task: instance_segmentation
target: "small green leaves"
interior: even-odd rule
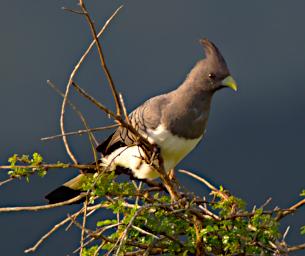
[[[42,156],[35,152],[34,154],[33,152],[33,156],[31,160],[30,160],[33,166],[34,165],[39,165],[41,164],[43,160]]]
[[[16,163],[18,159],[17,160],[18,156],[19,155],[15,154],[13,156],[8,159],[8,161],[11,165],[12,167],[15,166]]]
[[[266,211],[261,208],[248,211],[243,200],[232,195],[221,186],[219,191],[213,191],[212,196],[206,196],[204,202],[193,194],[184,194],[180,201],[174,203],[167,193],[159,189],[154,190],[144,185],[139,189],[129,180],[121,182],[114,172],[100,172],[93,174],[83,175],[82,190],[88,192],[90,204],[100,205],[108,214],[103,214],[102,219],[96,222],[94,233],[105,242],[100,245],[94,244],[83,249],[82,256],[104,255],[105,252],[115,252],[120,243],[119,255],[124,255],[130,252],[138,252],[140,256],[149,248],[159,255],[194,255],[198,244],[204,245],[205,254],[220,255],[273,255],[274,249],[271,245],[275,244],[282,238],[279,229],[279,224],[276,218],[278,211]],[[25,177],[27,181],[33,173],[43,177],[51,165],[44,164],[42,156],[35,152],[32,156],[15,154],[9,158],[10,168],[8,174],[15,179]],[[58,162],[55,168],[69,168],[68,164]],[[300,230],[301,235],[305,235],[305,225]],[[305,197],[305,189],[299,194]]]
[[[41,166],[43,161],[43,159],[41,155],[37,153],[33,153],[32,158],[28,155],[23,155],[19,156],[18,154],[14,154],[13,156],[8,159],[8,161],[10,164],[10,170],[8,171],[8,175],[13,178],[19,178],[25,177],[26,181],[29,182],[29,178],[32,174],[36,173],[41,177],[45,176],[47,172],[47,170]]]
[[[97,256],[100,254],[96,254],[96,252],[98,248],[98,246],[96,245],[94,246],[93,246],[89,248],[83,248],[82,254],[80,255],[85,256]]]
[[[114,220],[107,219],[103,221],[98,221],[96,225],[99,227],[106,226],[114,224],[118,223],[116,222],[118,221],[114,219]]]

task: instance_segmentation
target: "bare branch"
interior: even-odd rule
[[[121,93],[119,94],[121,105],[122,106],[125,119],[129,125],[130,123],[129,117],[128,115],[124,101],[122,94]]]
[[[96,165],[77,164],[64,164],[61,163],[57,164],[50,164],[32,165],[17,165],[13,166],[9,165],[0,166],[0,169],[2,169],[6,170],[18,168],[31,169],[36,169],[40,168],[49,169],[67,168],[84,169],[95,169],[96,167]]]
[[[183,170],[177,170],[181,173],[187,174],[188,175],[198,180],[203,183],[214,192],[218,194],[224,198],[225,199],[229,197],[224,193],[219,190],[207,181],[201,177],[189,171]]]
[[[276,219],[276,221],[278,221],[288,215],[296,211],[296,210],[304,205],[305,205],[305,198],[301,200],[287,209],[287,210],[279,212],[278,216],[274,219]]]
[[[85,197],[85,194],[82,194],[78,196],[63,202],[52,204],[36,206],[15,207],[6,207],[0,208],[0,213],[7,212],[11,212],[30,211],[37,211],[46,210],[63,206],[71,204],[76,202]]]
[[[84,116],[81,111],[79,111],[77,107],[69,100],[67,100],[67,102],[74,111],[79,117],[84,126],[85,126],[86,130],[90,130],[86,120]],[[95,149],[98,144],[98,143],[92,132],[88,132],[88,135],[95,161],[97,162],[98,158]],[[64,98],[65,96],[58,88],[54,83],[49,80],[47,82],[58,94]]]
[[[101,66],[105,74],[112,92],[115,102],[117,115],[120,116],[122,112],[122,107],[119,100],[119,96],[110,73],[105,60],[101,45],[99,41],[97,33],[95,27],[88,11],[83,0],[79,0],[79,4],[85,15],[88,23],[90,27],[91,33],[94,39],[99,54]],[[119,9],[120,9],[124,6],[120,6]]]
[[[86,225],[87,215],[88,198],[88,193],[87,191],[86,199],[84,203],[84,205],[83,210],[84,208],[83,216],[83,220],[81,232],[80,251],[80,256],[81,256],[83,251],[84,245],[84,241]]]
[[[303,250],[305,249],[305,242],[304,244],[296,245],[297,246],[292,246],[287,248],[288,252],[292,252],[296,251]]]
[[[64,7],[62,7],[62,10],[73,13],[74,14],[85,15],[85,13],[80,11],[71,9]]]
[[[11,178],[9,178],[5,180],[0,182],[0,186],[1,186],[13,180],[12,176]],[[1,167],[0,166],[0,168],[1,168]]]
[[[52,139],[61,138],[63,136],[80,135],[85,134],[83,133],[93,132],[102,131],[110,129],[117,128],[118,126],[118,124],[112,124],[114,125],[110,125],[101,127],[92,128],[90,129],[80,130],[73,132],[68,132],[64,134],[60,134],[52,136],[46,137],[41,138],[41,141],[52,140]]]
[[[68,222],[69,222],[70,218],[71,217],[68,217],[66,218],[54,226],[53,227],[53,228],[40,238],[35,244],[35,245],[25,250],[24,252],[27,253],[35,252],[39,246],[57,230]],[[78,212],[72,215],[74,217],[78,216],[81,212],[79,210]]]
[[[82,213],[84,209],[82,207],[82,209],[78,211],[72,215],[67,217],[63,220],[57,224],[49,231],[38,240],[33,247],[29,248],[23,252],[27,253],[34,252],[35,252],[40,245],[57,230],[71,220],[71,218],[76,218]],[[92,212],[101,207],[101,205],[97,205],[89,207],[88,206],[88,211]]]
[[[276,217],[275,220],[278,221],[290,214],[296,211],[296,210],[304,205],[305,205],[305,198],[304,198],[295,204],[289,207],[287,210],[281,211],[279,213]]]
[[[93,40],[78,62],[70,75],[70,77],[66,87],[65,95],[62,103],[60,119],[60,125],[63,141],[67,152],[74,163],[77,163],[76,159],[73,154],[68,143],[67,138],[64,134],[65,134],[64,117],[65,113],[65,109],[71,85],[75,75],[82,64],[91,50],[95,43],[95,40]],[[121,5],[110,17],[106,22],[103,27],[97,35],[97,37],[100,37],[104,32],[112,20],[117,14],[122,7]]]

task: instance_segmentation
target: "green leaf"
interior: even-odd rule
[[[305,235],[305,226],[302,226],[301,229],[300,233],[302,234],[300,235]]]
[[[118,223],[117,222],[117,220],[112,220],[108,219],[103,221],[98,221],[96,225],[99,227],[109,225]]]

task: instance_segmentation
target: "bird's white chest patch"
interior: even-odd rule
[[[202,137],[195,139],[185,139],[172,134],[166,129],[161,125],[154,130],[148,130],[147,134],[143,134],[143,136],[147,137],[150,142],[156,144],[160,147],[163,160],[164,164],[165,171],[168,171],[175,167],[198,143]],[[150,165],[146,163],[143,159],[144,153],[142,149],[137,146],[133,146],[129,147],[125,146],[115,150],[111,154],[107,156],[102,159],[102,165],[107,166],[111,171],[115,169],[117,165],[120,166],[131,169],[135,177],[142,179],[154,179],[159,176],[156,170]]]
[[[186,139],[173,134],[169,131],[162,125],[160,125],[154,130],[147,130],[148,140],[152,143],[156,144],[160,147],[162,156],[164,161],[164,166],[167,171],[173,168],[191,151],[192,151],[199,142],[202,139],[203,135],[198,138],[194,139]]]

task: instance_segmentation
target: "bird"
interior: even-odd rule
[[[131,112],[128,119],[131,125],[145,138],[152,144],[157,145],[163,160],[164,171],[168,172],[173,169],[181,160],[193,150],[204,137],[209,117],[212,99],[215,93],[221,89],[226,88],[230,88],[237,92],[237,84],[230,73],[229,69],[224,58],[219,50],[214,43],[205,38],[199,40],[205,52],[205,58],[197,61],[184,80],[175,90],[150,98]],[[142,180],[152,180],[158,178],[159,174],[155,167],[143,159],[144,151],[141,146],[134,143],[134,135],[124,127],[120,126],[105,140],[95,149],[103,155],[99,162],[100,166],[106,167],[109,171],[113,171],[119,168],[125,168],[131,171],[132,175],[137,179]],[[81,182],[84,174],[79,174],[78,176],[64,184],[47,195],[46,198],[51,203],[56,203],[70,199],[80,194]]]

